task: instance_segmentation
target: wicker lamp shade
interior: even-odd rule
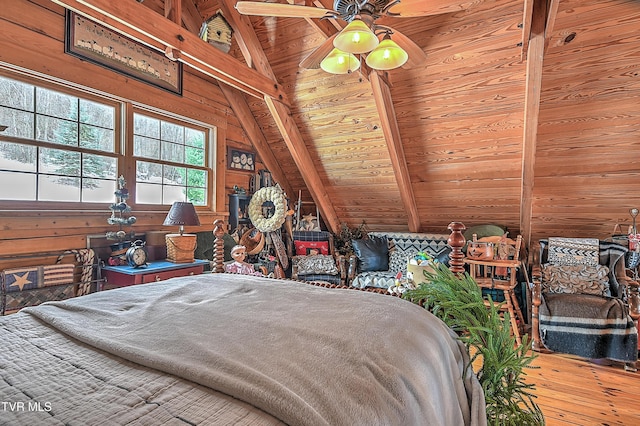
[[[194,251],[196,247],[196,234],[184,234],[184,226],[199,226],[200,222],[193,204],[188,202],[174,202],[163,224],[165,226],[179,226],[179,234],[167,234],[165,238],[167,247],[167,260],[177,263],[192,263],[194,260]]]

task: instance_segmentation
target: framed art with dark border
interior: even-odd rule
[[[164,54],[126,37],[94,21],[67,9],[66,18],[65,52],[79,58],[93,63],[179,95],[182,95],[182,63],[169,60]]]
[[[255,171],[255,158],[256,154],[252,152],[245,151],[235,148],[227,147],[227,168],[231,170],[253,172]]]

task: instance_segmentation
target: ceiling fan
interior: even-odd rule
[[[426,58],[424,51],[408,37],[388,26],[375,23],[377,19],[384,16],[393,17],[422,17],[464,10],[476,0],[334,0],[333,9],[302,5],[248,1],[237,1],[236,8],[240,14],[257,16],[313,18],[318,19],[341,19],[349,24],[340,32],[331,37],[300,62],[300,67],[310,69],[321,68],[328,72],[338,74],[349,73],[358,69],[361,61],[354,55],[366,55],[366,62],[372,69],[387,70],[399,67],[410,68],[422,64]]]

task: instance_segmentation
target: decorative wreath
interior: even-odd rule
[[[254,226],[263,233],[275,231],[279,229],[285,221],[286,213],[286,201],[284,193],[280,187],[277,185],[272,187],[264,187],[260,189],[253,195],[249,204],[249,217]],[[272,202],[275,207],[275,211],[271,217],[266,218],[263,213],[263,204],[268,201]]]

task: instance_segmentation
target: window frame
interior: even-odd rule
[[[202,122],[112,95],[66,82],[57,81],[43,76],[17,72],[0,67],[0,76],[90,101],[96,102],[114,107],[115,114],[114,131],[114,152],[103,151],[77,146],[71,147],[55,143],[2,135],[0,131],[0,141],[24,144],[32,146],[68,150],[74,152],[94,154],[116,158],[118,171],[117,175],[125,177],[130,194],[127,202],[134,211],[167,211],[171,204],[139,204],[135,202],[136,182],[136,161],[141,160],[185,167],[187,165],[133,156],[133,123],[134,111],[146,115],[183,126],[205,131],[205,166],[188,166],[207,170],[206,204],[197,206],[197,210],[216,211],[217,205],[217,176],[219,172],[216,160],[218,130],[216,125]],[[0,211],[17,210],[68,211],[85,211],[108,210],[108,202],[83,202],[6,200],[0,199]]]

